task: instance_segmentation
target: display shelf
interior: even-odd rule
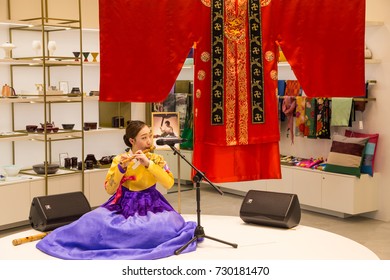
[[[83,62],[83,66],[100,66],[100,62],[99,61],[97,62],[87,61],[89,62]]]
[[[21,140],[25,140],[29,139],[29,136],[27,132],[17,132],[14,131],[10,132],[0,132],[0,141],[3,140],[9,141],[10,140],[16,140],[14,139]]]
[[[45,60],[45,64],[42,57],[22,57],[18,58],[4,59],[5,58],[0,59],[0,64],[4,64],[18,66],[43,66],[44,64],[47,66],[79,66],[83,63],[80,60],[76,62],[74,57],[67,57],[65,56],[61,57],[58,56],[54,57],[46,57]]]
[[[122,131],[124,134],[125,130],[124,128],[118,128],[104,127],[100,127],[96,129],[91,129],[83,132],[88,135],[97,134],[109,133],[121,131]]]
[[[107,172],[111,165],[111,162],[110,164],[102,165],[99,167],[95,167],[92,169],[87,169],[83,171],[86,173],[91,173],[100,172],[102,171]]]
[[[17,96],[0,98],[0,103],[45,103],[43,102],[50,103],[62,103],[77,102],[81,102],[81,96],[71,96],[67,94],[50,95],[46,95],[46,101],[43,94],[39,94],[33,93],[29,94],[25,93],[23,94],[18,94]]]
[[[382,21],[366,21],[366,27],[374,27],[383,26],[384,24],[384,22]]]
[[[34,133],[27,133],[26,131],[20,130],[21,131],[7,132],[0,132],[0,141],[24,141],[28,140],[33,141],[45,141],[45,134],[36,132]],[[82,130],[65,130],[61,129],[55,133],[53,132],[47,133],[47,141],[59,141],[81,139],[82,137]],[[89,135],[104,134],[121,131],[125,133],[125,128],[109,128],[101,127],[97,129],[92,129],[84,131],[84,134]]]
[[[11,26],[8,28],[15,30],[37,31],[44,32],[59,31],[63,31],[73,29],[81,29],[80,22],[79,20],[73,19],[54,18],[48,17],[37,17],[33,18],[24,19],[17,21],[10,21]],[[17,23],[17,25],[14,24]]]
[[[43,161],[58,163],[58,155],[66,151],[82,160],[87,152],[101,156],[98,151],[104,154],[116,154],[117,147],[123,144],[118,134],[124,134],[124,129],[107,127],[86,131],[82,129],[84,122],[91,121],[99,123],[99,96],[86,96],[85,93],[92,92],[98,88],[96,77],[100,64],[99,60],[93,63],[91,56],[87,62],[82,55],[77,62],[72,52],[83,52],[85,40],[89,50],[99,52],[98,37],[93,34],[100,31],[96,29],[83,29],[79,20],[53,19],[38,17],[34,19],[0,21],[0,30],[4,42],[8,41],[16,45],[17,49],[13,51],[11,59],[4,59],[0,49],[0,68],[6,74],[4,82],[16,89],[17,97],[0,98],[1,107],[6,113],[4,122],[0,129],[5,131],[0,137],[1,149],[7,149],[7,153],[2,159],[5,164],[20,164],[24,167],[20,174],[25,178],[34,178],[1,183],[3,197],[18,197],[17,204],[13,208],[18,214],[0,221],[0,225],[14,223],[25,219],[25,214],[30,207],[32,197],[63,193],[74,191],[83,191],[94,205],[98,206],[110,196],[99,193],[109,166],[102,166],[94,169],[72,170],[62,168],[55,174],[38,175],[32,170],[32,165]],[[61,123],[75,123],[75,130],[60,130],[55,133],[27,133],[24,129],[25,125],[51,122],[53,119],[61,129]],[[53,94],[47,90],[41,94],[34,87],[35,83],[42,84],[45,89],[50,85],[57,85],[59,81],[67,81],[69,89],[77,86],[82,93],[76,96],[58,93]],[[56,41],[58,47],[54,55],[48,52],[47,44],[42,45],[42,53],[30,49],[31,40],[40,40],[41,42]],[[103,138],[111,139],[113,134],[118,139],[118,145],[101,144]],[[76,19],[80,13],[80,1],[74,14]],[[31,156],[28,160],[22,156],[31,149]],[[45,16],[53,10],[50,4],[45,11]],[[11,12],[12,17],[24,13]],[[50,0],[42,0],[43,5],[47,5]],[[21,6],[16,9],[25,9],[26,6]],[[82,38],[85,33],[88,38]],[[41,15],[38,11],[34,15]],[[37,157],[39,162],[34,162]],[[120,112],[113,115],[121,115]]]
[[[45,176],[50,177],[64,176],[65,175],[77,173],[81,173],[83,171],[75,169],[71,169],[59,168],[57,172],[53,174],[46,174],[48,175],[42,174],[38,174],[31,168],[29,169],[24,169],[20,171],[20,175],[21,174],[33,176],[44,178]]]
[[[45,134],[43,133],[29,134],[29,137],[30,135],[32,141],[62,141],[69,140],[82,139],[82,133],[81,131],[77,132],[75,129],[73,132],[64,131],[55,133],[51,132],[46,134],[46,140],[45,138]]]
[[[100,66],[100,61],[95,62],[89,61],[85,62],[77,61],[76,62],[74,57],[69,57],[65,56],[61,57],[57,56],[56,57],[52,57],[46,59],[45,64],[47,66],[77,66],[81,65],[88,66]],[[11,59],[0,58],[0,64],[8,65],[23,66],[43,66],[43,59],[40,57],[22,57],[20,58],[9,58]],[[185,68],[191,68],[194,66],[188,65],[188,67],[182,67]]]
[[[10,28],[21,27],[26,27],[26,28],[34,26],[32,25],[34,24],[25,21],[9,20],[1,20],[0,23],[0,29],[4,29],[9,30]]]
[[[365,63],[368,64],[380,64],[381,62],[381,60],[379,59],[365,59]]]
[[[39,115],[33,117],[35,123],[48,123],[59,112],[50,106],[55,103],[78,103],[80,112],[80,117],[72,121],[83,127],[83,94],[65,94],[61,91],[50,91],[49,87],[57,78],[52,78],[61,73],[60,67],[74,67],[69,72],[66,68],[66,74],[76,77],[81,92],[83,92],[83,62],[82,57],[77,60],[73,55],[54,55],[55,48],[50,50],[48,42],[53,41],[60,36],[68,36],[72,38],[71,43],[72,51],[83,52],[80,12],[81,6],[80,0],[77,3],[77,14],[74,19],[49,17],[48,0],[42,0],[40,12],[36,11],[36,17],[26,18],[15,21],[7,21],[2,25],[8,30],[9,42],[21,47],[19,52],[12,52],[11,59],[0,59],[0,64],[9,66],[10,77],[9,84],[15,89],[19,87],[29,89],[11,98],[1,98],[0,103],[10,103],[9,109],[11,114],[12,131],[23,134],[17,136],[4,138],[3,140],[12,142],[12,161],[16,163],[22,160],[14,155],[24,148],[15,141],[29,141],[26,145],[36,146],[38,153],[44,154],[44,161],[51,163],[58,152],[54,150],[59,146],[68,145],[65,143],[53,144],[58,141],[79,140],[79,145],[83,157],[84,145],[84,134],[82,130],[59,130],[58,132],[28,133],[24,130],[17,130],[23,127],[28,119],[20,118],[19,114],[26,110],[26,106],[20,103],[39,103],[44,106],[33,107]],[[30,81],[23,85],[24,81],[23,75],[27,75],[25,69],[30,69],[34,68],[42,72],[33,72],[38,75],[37,82],[42,85],[42,91],[30,90],[35,81]],[[38,56],[31,56],[28,50],[23,47],[28,39],[34,37],[42,42],[41,51]],[[60,170],[55,174],[49,174],[37,175],[45,178],[45,195],[49,194],[53,181],[49,183],[48,178],[69,175],[69,170]],[[26,169],[20,172],[29,175],[36,175],[34,171]],[[83,188],[83,180],[81,175],[81,182],[77,184]],[[72,171],[71,173],[82,173],[82,171]],[[9,16],[14,15],[13,11],[9,11]],[[8,1],[8,8],[11,8],[10,1]],[[76,32],[67,32],[72,29]],[[29,143],[34,141],[40,144]],[[74,110],[75,106],[69,106]],[[69,180],[64,177],[64,181]]]
[[[0,136],[0,142],[3,141],[3,142],[7,141],[45,141],[45,135],[46,134],[42,133],[31,134],[33,133],[25,134],[21,134],[23,133],[12,136]],[[46,141],[64,141],[69,140],[82,139],[81,135],[77,135],[64,132],[65,133],[60,133],[56,132],[58,133],[48,133],[47,137],[48,136]]]
[[[3,181],[0,181],[0,187],[7,185],[12,185],[21,183],[26,182],[41,180],[43,180],[43,178],[38,176],[34,176],[37,174],[32,175],[18,174],[17,176],[13,177],[5,177],[7,178]]]
[[[30,136],[26,135],[27,136],[22,136],[6,137],[0,137],[0,142],[18,141],[28,141],[33,139]]]
[[[99,101],[99,96],[86,96],[85,98],[84,96],[84,101]]]
[[[100,29],[96,28],[82,28],[82,31],[85,32],[100,32]]]

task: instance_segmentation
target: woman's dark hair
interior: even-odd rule
[[[166,120],[168,121],[165,121],[165,123],[168,127],[170,125],[170,121]]]
[[[142,128],[146,126],[146,125],[144,122],[136,120],[137,121],[129,121],[127,126],[126,129],[126,133],[123,137],[124,142],[127,146],[131,148],[132,146],[132,145],[129,140],[129,138],[135,139],[135,138]]]

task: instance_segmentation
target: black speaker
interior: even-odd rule
[[[301,217],[301,211],[298,198],[296,194],[281,193],[273,192],[249,190],[242,203],[240,211],[240,217],[244,222],[277,227],[290,228],[297,226],[299,224]]]
[[[35,229],[41,231],[50,231],[61,226],[68,224],[76,220],[86,213],[92,210],[88,201],[82,192],[74,192],[70,193],[37,197],[34,197],[31,204],[29,219],[31,226]]]

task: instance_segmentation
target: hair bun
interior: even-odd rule
[[[132,146],[129,140],[126,136],[126,135],[127,134],[123,135],[123,139],[125,144],[129,147],[133,147]]]

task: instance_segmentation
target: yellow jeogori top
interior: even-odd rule
[[[115,193],[118,187],[122,185],[132,191],[139,191],[144,190],[156,184],[158,181],[164,188],[169,189],[173,186],[174,182],[173,174],[171,173],[162,156],[151,153],[146,154],[150,160],[149,167],[147,168],[140,164],[137,167],[137,161],[133,160],[128,166],[126,170],[124,170],[119,167],[120,155],[116,156],[113,160],[105,179],[105,188],[107,193],[111,195]],[[122,171],[126,171],[123,174]]]

